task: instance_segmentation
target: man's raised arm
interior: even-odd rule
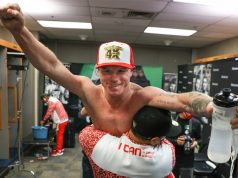
[[[20,46],[29,59],[32,64],[40,71],[48,76],[71,91],[79,95],[83,95],[79,90],[81,84],[85,77],[77,77],[74,75],[67,69],[64,66],[52,51],[51,51],[36,39],[31,33],[25,26],[24,21],[24,17],[18,4],[8,4],[4,6],[0,6],[0,17],[3,24],[12,34],[17,42]]]

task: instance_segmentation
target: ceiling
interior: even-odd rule
[[[40,13],[29,12],[26,20],[28,28],[33,31],[39,31],[42,36],[51,39],[78,40],[85,36],[87,41],[91,41],[102,42],[116,40],[136,44],[161,45],[165,46],[166,45],[178,47],[187,47],[198,48],[203,47],[231,38],[238,36],[238,14],[233,14],[229,11],[220,10],[209,6],[174,2],[171,0],[45,0],[43,11]],[[83,22],[91,22],[93,27],[91,30],[43,28],[35,20],[53,20]],[[198,32],[188,37],[162,35],[148,34],[143,33],[147,26],[197,30]],[[53,8],[58,9],[58,12],[52,13],[50,9],[48,11],[46,2],[54,4]],[[31,0],[36,2],[36,0]]]

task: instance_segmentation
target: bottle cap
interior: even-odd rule
[[[213,99],[214,104],[218,105],[216,106],[225,107],[227,108],[237,106],[238,100],[237,96],[233,93],[231,93],[231,89],[229,88],[224,88],[223,90],[215,95]]]

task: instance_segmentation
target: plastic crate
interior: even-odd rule
[[[32,126],[33,133],[34,139],[47,139],[48,133],[48,128],[47,127],[39,126]]]

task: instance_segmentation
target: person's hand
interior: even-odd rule
[[[236,114],[237,116],[236,115],[237,118],[232,119],[230,120],[231,128],[233,129],[237,129],[238,128],[238,113]]]
[[[192,140],[192,143],[191,148],[194,149],[196,147],[197,143],[197,142],[194,137]]]
[[[22,13],[20,8],[18,4],[7,4],[3,6],[0,6],[0,18],[3,24],[7,29],[13,33],[18,33],[23,29],[24,25],[24,20],[23,13]]]
[[[238,127],[238,105],[236,108],[236,118],[230,120],[231,128],[233,129],[237,129]]]
[[[180,136],[179,136],[176,141],[178,145],[182,146],[183,144],[184,146],[185,139],[184,135]]]
[[[207,112],[206,116],[210,118],[212,116],[213,108],[213,104],[211,100],[207,105],[206,109],[207,111]]]
[[[41,120],[40,123],[40,125],[44,125],[45,121]]]
[[[88,114],[88,112],[86,108],[84,107],[83,107],[80,112],[81,115],[83,116],[87,116]]]

